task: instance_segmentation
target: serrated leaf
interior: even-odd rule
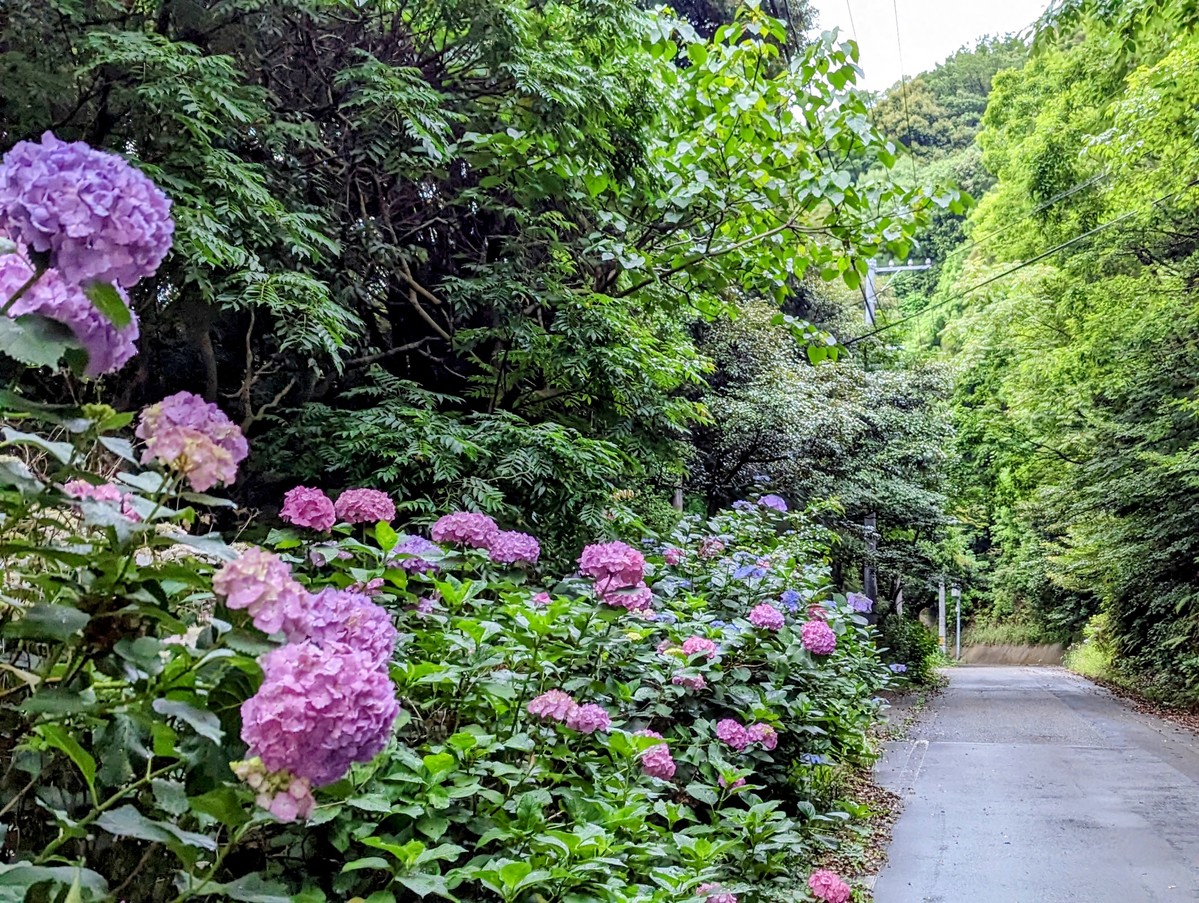
[[[68,351],[77,347],[75,338],[67,326],[50,319],[34,315],[25,315],[14,318],[0,315],[0,351],[21,363],[37,367],[56,366]]]

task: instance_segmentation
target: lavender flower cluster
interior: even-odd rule
[[[174,227],[168,199],[147,177],[118,156],[96,150],[81,142],[66,143],[47,131],[40,142],[19,142],[0,160],[0,236],[14,241],[18,252],[0,257],[0,299],[8,316],[38,315],[64,324],[89,356],[84,375],[95,377],[121,368],[136,352],[135,343],[139,335],[137,316],[131,312],[131,322],[119,329],[94,306],[84,289],[96,282],[114,285],[123,303],[129,304],[124,291],[155,272],[172,245]],[[42,258],[48,259],[50,266],[43,271]]]
[[[195,490],[203,492],[219,484],[230,484],[235,480],[238,464],[248,455],[248,445],[240,429],[215,405],[192,393],[183,391],[176,393],[145,409],[142,413],[135,434],[144,441],[143,464],[155,460],[183,474]]]

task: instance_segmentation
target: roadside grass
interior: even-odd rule
[[[963,646],[970,645],[1037,645],[1058,642],[1060,637],[1049,636],[1041,625],[1022,621],[1004,621],[973,623],[963,630]]]

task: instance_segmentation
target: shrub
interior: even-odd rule
[[[912,684],[924,685],[932,682],[937,664],[941,657],[937,636],[915,619],[901,617],[893,613],[885,617],[879,624],[879,642],[884,651],[883,655],[894,664],[903,666],[900,676]]]

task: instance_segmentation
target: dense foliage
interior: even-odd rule
[[[132,297],[141,321],[143,353],[113,381],[120,398],[135,403],[184,387],[225,404],[257,442],[243,501],[270,505],[292,477],[346,484],[370,478],[431,510],[473,506],[511,519],[540,509],[539,531],[575,542],[606,524],[605,512],[651,519],[681,478],[687,429],[707,416],[688,394],[710,368],[691,340],[691,325],[758,297],[779,301],[796,293],[805,277],[857,284],[869,255],[905,252],[916,224],[931,207],[928,192],[893,184],[894,147],[871,125],[865,100],[853,87],[856,49],[827,37],[803,42],[762,4],[686,9],[704,29],[628,0],[535,3],[528,0],[419,0],[415,3],[234,0],[226,3],[17,1],[0,12],[0,144],[37,136],[46,128],[133,156],[180,208],[175,253]],[[803,5],[777,10],[803,22]],[[614,502],[611,487],[632,491]]]
[[[1089,618],[1102,612],[1118,672],[1156,693],[1194,701],[1199,695],[1199,603],[1192,515],[1195,508],[1195,299],[1199,177],[1195,19],[1193,5],[1163,0],[1132,3],[1072,2],[1059,4],[1047,19],[1025,66],[997,73],[977,142],[983,164],[996,180],[969,218],[969,241],[941,267],[939,286],[911,331],[950,352],[957,372],[953,407],[956,430],[955,507],[974,551],[992,569],[983,619],[1017,622],[1044,638],[1079,638]]]

